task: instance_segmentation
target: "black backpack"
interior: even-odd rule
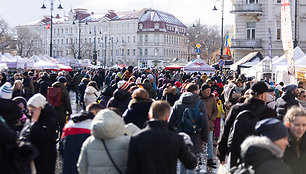
[[[240,149],[240,146],[242,143],[248,136],[257,134],[256,133],[255,130],[255,126],[256,124],[259,120],[259,116],[263,113],[266,108],[266,106],[264,105],[262,105],[254,112],[250,110],[244,110],[240,111],[240,112],[235,119],[235,120],[231,129],[228,140],[228,146],[230,149],[230,151],[234,150],[232,148]]]
[[[184,132],[188,134],[194,134],[200,132],[202,128],[202,120],[203,114],[201,111],[199,105],[200,107],[201,100],[199,100],[195,106],[196,107],[189,108],[185,108],[181,121],[179,124],[178,129],[179,131]]]

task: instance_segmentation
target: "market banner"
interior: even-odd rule
[[[285,53],[286,58],[288,63],[288,72],[290,75],[294,75],[295,74],[294,59],[293,49],[292,30],[291,16],[290,9],[290,5],[289,0],[282,0],[281,7],[281,32],[283,49]]]

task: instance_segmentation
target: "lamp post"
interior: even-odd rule
[[[224,0],[222,0],[222,7],[221,16],[222,14],[221,19],[221,42],[220,55],[220,59],[224,58],[223,57],[223,53],[224,41],[223,32],[224,16]],[[216,5],[215,7],[214,5],[213,11],[217,11]],[[220,66],[221,74],[222,72],[222,66]]]
[[[80,56],[81,50],[81,20],[78,14],[76,14],[75,19],[76,20],[78,20],[79,27],[78,38],[79,42],[78,43],[78,59],[81,59],[81,54]],[[87,21],[86,20],[85,25],[88,25]],[[73,23],[74,24],[75,24],[74,20]]]
[[[50,20],[50,57],[52,57],[52,42],[53,36],[52,38],[53,26],[53,14],[54,4],[54,0],[50,0],[50,9],[51,13]],[[43,4],[41,8],[43,9],[46,9],[46,7],[44,3]],[[62,9],[64,8],[60,5],[62,4],[59,4],[58,9]]]
[[[111,66],[113,66],[113,60],[114,56],[113,47],[114,46],[113,41],[113,37],[111,37],[110,40],[112,45],[111,54],[112,57]]]
[[[105,51],[104,64],[104,68],[106,68],[106,61],[107,47],[107,36],[105,36]]]
[[[96,42],[96,26],[94,26],[94,44],[93,57],[94,65],[98,64],[97,63],[97,57]],[[90,33],[91,35],[91,32]]]
[[[295,0],[295,35],[294,44],[294,48],[298,46],[297,35],[297,17],[298,13],[297,15],[297,9],[298,5],[297,4],[297,0]]]

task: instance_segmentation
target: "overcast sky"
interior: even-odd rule
[[[61,3],[64,9],[60,11],[56,9],[54,12],[54,17],[58,12],[60,15],[67,14],[71,9],[78,8],[84,8],[88,9],[88,12],[100,13],[104,13],[108,10],[122,11],[137,10],[144,8],[151,8],[167,12],[172,14],[175,16],[186,25],[189,26],[200,18],[201,24],[217,25],[221,25],[221,10],[222,0],[107,0],[61,0]],[[11,27],[30,22],[42,18],[43,15],[50,15],[50,0],[1,0],[0,13],[1,18],[7,21]],[[225,0],[225,8],[224,19],[225,25],[229,25],[233,24],[234,15],[229,13],[232,7],[231,0]],[[43,10],[40,8],[42,5],[44,1],[47,9]],[[216,5],[218,9],[216,12],[212,11],[214,5]],[[54,0],[56,8],[59,4],[59,0]]]

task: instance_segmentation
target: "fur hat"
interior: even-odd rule
[[[0,89],[0,98],[6,99],[10,99],[12,98],[13,88],[12,90],[12,85],[8,82],[7,82],[3,84]]]
[[[257,122],[257,123],[255,127],[256,132],[262,136],[266,136],[267,137],[273,142],[275,141],[289,136],[288,128],[283,124],[283,122],[275,118],[268,118]]]
[[[29,100],[27,104],[33,106],[37,108],[41,107],[44,108],[47,102],[46,99],[42,94],[38,93],[34,95],[29,99]]]
[[[208,88],[210,88],[210,86],[206,83],[204,83],[201,87],[201,92]]]
[[[124,80],[120,80],[117,85],[117,87],[123,90],[125,90],[129,87],[129,83],[128,82]]]

